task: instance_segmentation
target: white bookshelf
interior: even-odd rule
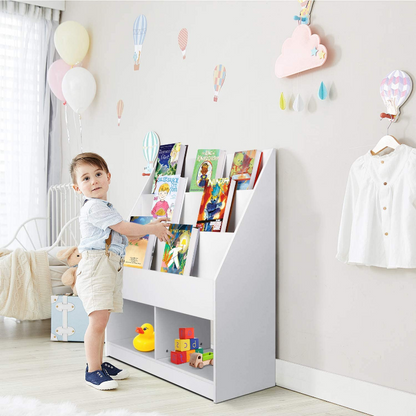
[[[276,256],[276,149],[263,150],[262,169],[254,190],[237,191],[228,233],[201,233],[192,276],[181,276],[159,272],[164,244],[157,242],[151,271],[125,267],[123,288],[124,314],[112,314],[107,328],[106,339],[106,355],[127,363],[208,398],[216,403],[274,386],[275,382]],[[174,350],[174,340],[179,337],[179,327],[193,327],[203,349],[214,351],[214,366],[207,366],[202,369],[193,369],[188,363],[177,365],[170,362],[170,351]],[[147,354],[134,349],[132,342],[136,335],[135,328],[147,322],[155,328],[155,350]],[[187,191],[181,217],[181,223],[195,225],[202,193],[191,193]],[[132,211],[132,215],[143,215],[151,211],[152,199],[151,190],[152,176],[147,182]],[[195,159],[187,157],[184,176],[191,177]],[[227,155],[226,173],[230,172],[233,152]]]

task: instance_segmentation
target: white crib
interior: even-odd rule
[[[56,258],[56,253],[66,247],[73,246],[78,246],[80,239],[79,220],[79,213],[82,202],[82,196],[77,194],[72,188],[71,184],[53,185],[48,192],[48,196],[47,217],[37,217],[31,218],[25,221],[19,226],[12,239],[0,249],[10,248],[11,249],[21,246],[25,251],[34,250],[45,250],[48,254],[49,262],[49,266],[51,273],[52,293],[55,295],[63,294],[71,291],[71,288],[63,285],[61,281],[61,277],[63,273],[67,268],[66,264]]]

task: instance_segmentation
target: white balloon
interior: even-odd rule
[[[66,101],[76,114],[81,114],[86,110],[94,99],[96,92],[96,82],[92,74],[87,69],[80,67],[76,67],[69,70],[65,75],[62,81],[62,91]]]

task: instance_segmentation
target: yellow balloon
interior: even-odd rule
[[[85,28],[80,24],[74,21],[68,21],[59,25],[54,36],[54,41],[56,49],[63,60],[70,65],[76,65],[82,61],[87,53],[89,46],[89,35]]]

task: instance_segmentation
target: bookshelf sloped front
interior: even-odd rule
[[[123,275],[123,298],[129,300],[195,316],[211,320],[214,319],[214,280],[210,279],[176,275],[149,270],[145,270],[125,267]]]

